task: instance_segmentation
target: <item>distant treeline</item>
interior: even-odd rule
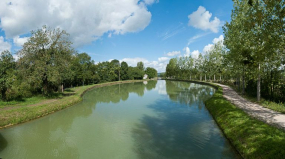
[[[157,72],[154,68],[148,67],[145,70],[143,62],[138,62],[136,67],[131,67],[125,62],[120,62],[117,60],[102,62],[96,64],[87,53],[79,53],[72,47],[68,37],[70,35],[63,30],[47,28],[45,25],[43,28],[35,31],[32,30],[30,39],[24,44],[22,49],[18,51],[19,60],[15,60],[10,51],[2,51],[0,58],[0,96],[2,100],[9,100],[41,94],[48,96],[54,93],[63,91],[63,88],[83,85],[122,80],[126,80],[143,79],[144,75],[147,74],[149,79],[157,76]]]
[[[225,23],[223,28],[226,39],[215,44],[212,49],[204,54],[200,54],[198,58],[191,57],[183,57],[171,59],[166,69],[166,77],[182,79],[188,79],[217,81],[234,83],[242,92],[256,97],[259,102],[261,97],[276,102],[285,102],[285,16],[285,1],[251,0],[233,0],[234,4],[230,22]]]

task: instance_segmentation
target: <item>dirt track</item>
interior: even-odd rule
[[[280,113],[263,107],[257,104],[251,102],[245,99],[236,93],[233,89],[228,86],[216,83],[215,83],[223,88],[223,96],[232,103],[238,107],[242,109],[247,113],[252,116],[264,122],[282,129],[285,131],[285,114]]]

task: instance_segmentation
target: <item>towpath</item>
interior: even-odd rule
[[[223,96],[232,103],[236,106],[240,108],[250,115],[264,122],[282,129],[285,131],[285,114],[280,113],[261,106],[255,103],[249,101],[245,99],[236,93],[231,87],[224,85],[216,83],[215,83],[223,88]]]

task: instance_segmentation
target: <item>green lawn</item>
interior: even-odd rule
[[[205,102],[207,108],[228,139],[230,140],[233,145],[244,158],[285,158],[285,133],[284,131],[264,123],[256,119],[251,117],[240,109],[235,106],[225,99],[222,95],[223,95],[222,88],[218,86],[218,89],[215,93],[212,98]]]

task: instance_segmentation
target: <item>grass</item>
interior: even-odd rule
[[[27,98],[22,101],[0,102],[0,129],[6,127],[25,122],[41,117],[60,110],[73,105],[81,101],[82,100],[81,96],[87,91],[93,88],[122,83],[139,82],[143,80],[137,80],[135,81],[121,81],[97,84],[71,88],[66,90],[62,95],[56,95],[53,99],[40,96],[30,97],[32,98]]]
[[[17,106],[21,105],[23,106],[37,103],[42,101],[46,99],[44,96],[35,96],[28,98],[24,98],[20,100],[14,100],[6,102],[7,101],[0,101],[0,108],[3,108],[9,106],[9,107],[12,106]]]
[[[213,97],[206,101],[205,105],[217,123],[223,131],[225,135],[236,149],[240,153],[243,158],[285,158],[285,132],[277,128],[268,125],[256,119],[251,117],[243,111],[232,104],[223,97],[223,93],[222,88],[215,85],[217,89]]]

